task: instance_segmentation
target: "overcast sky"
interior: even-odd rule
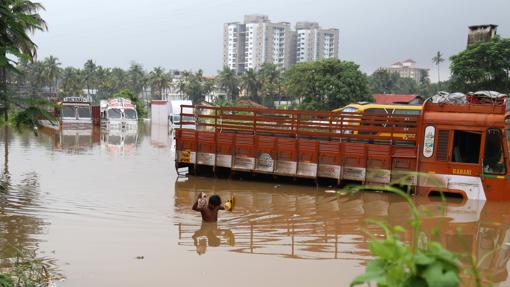
[[[92,59],[99,65],[127,68],[133,61],[141,63],[147,70],[159,65],[167,69],[202,69],[208,74],[215,74],[222,66],[223,23],[234,21],[242,21],[245,14],[267,14],[272,21],[289,21],[293,27],[296,21],[314,21],[326,28],[334,27],[340,30],[340,59],[357,62],[365,73],[371,73],[377,68],[410,58],[414,59],[418,66],[431,69],[430,74],[433,81],[437,80],[437,73],[431,59],[437,51],[441,51],[446,58],[457,53],[466,47],[468,25],[481,24],[498,24],[498,34],[504,37],[510,37],[510,0],[504,0],[324,0],[180,0],[39,0],[47,9],[42,13],[49,26],[49,31],[35,34],[35,40],[39,47],[39,59],[51,55],[58,57],[64,66],[81,67],[86,59]],[[448,61],[442,64],[441,79],[449,76]]]

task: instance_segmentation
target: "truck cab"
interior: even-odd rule
[[[509,104],[507,99],[506,105],[478,104],[469,103],[465,104],[437,104],[429,102],[424,104],[422,121],[419,142],[421,146],[419,153],[419,169],[421,173],[418,185],[418,193],[428,195],[442,191],[450,195],[470,199],[487,200],[510,200],[510,169],[509,159],[510,125]]]

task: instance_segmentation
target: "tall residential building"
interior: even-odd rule
[[[314,22],[298,22],[296,25],[297,40],[296,38],[296,62],[299,63],[333,58],[338,59],[339,43],[339,29],[321,29],[318,23]]]
[[[265,63],[269,63],[274,64],[280,68],[285,69],[297,62],[313,61],[323,59],[338,57],[338,29],[321,29],[317,23],[300,22],[296,27],[296,31],[292,31],[290,23],[286,22],[272,23],[266,15],[246,15],[243,23],[235,22],[224,24],[224,50],[223,61],[224,65],[237,72],[241,73],[248,69],[257,69]],[[306,55],[300,55],[306,52]]]
[[[244,71],[245,61],[245,51],[244,47],[245,43],[245,25],[237,22],[227,23],[224,26],[224,53],[223,57],[224,61],[224,66],[226,66],[233,70],[240,72]]]
[[[397,73],[399,74],[401,78],[408,78],[412,79],[418,83],[422,80],[422,77],[426,75],[427,72],[428,74],[428,69],[421,68],[417,68],[416,66],[416,62],[412,59],[408,59],[408,60],[401,62],[397,62],[390,66],[391,67],[381,68],[382,69],[387,71],[390,73]]]

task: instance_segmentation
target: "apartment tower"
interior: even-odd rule
[[[296,62],[299,63],[333,58],[338,59],[339,43],[339,29],[321,29],[318,23],[314,22],[298,22],[296,25],[297,40],[296,38]]]
[[[244,23],[234,22],[224,24],[224,51],[223,60],[224,66],[234,70],[238,73],[242,73],[246,70],[251,69],[257,69],[267,62],[275,65],[281,69],[285,69],[297,62],[315,61],[321,59],[338,58],[338,29],[321,29],[317,23],[301,22],[296,25],[296,31],[292,31],[290,22],[280,22],[272,23],[267,15],[246,15],[244,19]]]

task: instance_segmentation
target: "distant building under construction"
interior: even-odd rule
[[[499,26],[492,24],[489,24],[485,25],[481,25],[469,26],[469,31],[467,44],[468,46],[475,43],[480,42],[484,42],[489,41],[496,36],[497,28]]]

